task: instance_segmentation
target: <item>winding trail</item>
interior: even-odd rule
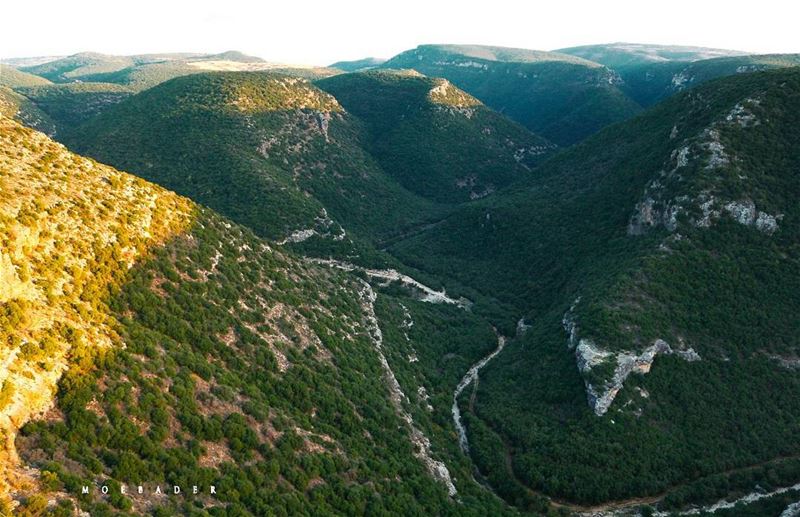
[[[389,387],[391,403],[397,414],[409,426],[410,438],[415,447],[414,455],[425,465],[432,477],[442,482],[447,488],[449,496],[454,497],[458,494],[446,465],[441,461],[434,459],[431,452],[431,442],[416,425],[410,412],[405,408],[403,402],[409,402],[383,352],[383,337],[373,305],[378,297],[367,281],[360,280],[362,288],[359,293],[361,297],[362,306],[366,316],[367,328],[376,350],[383,369],[386,383]]]
[[[349,263],[332,259],[307,258],[308,261],[315,264],[324,265],[347,271],[358,271],[367,275],[370,279],[383,281],[384,285],[396,281],[407,287],[411,288],[419,292],[421,301],[431,303],[437,303],[452,304],[464,309],[471,307],[472,302],[462,297],[457,299],[451,298],[444,289],[440,291],[435,290],[409,276],[392,269],[383,270],[366,268]]]
[[[390,399],[397,414],[409,427],[410,438],[415,447],[415,456],[425,465],[432,477],[445,484],[451,497],[457,497],[457,492],[445,462],[434,459],[431,453],[431,442],[415,424],[412,416],[402,404],[408,400],[383,352],[383,338],[373,306],[377,295],[367,281],[359,280],[363,288],[360,292],[362,304],[367,318],[367,327],[379,357],[390,392]],[[657,505],[667,494],[686,483],[673,486],[663,492],[651,496],[635,497],[593,505],[583,505],[552,498],[544,493],[534,490],[518,479],[513,470],[511,457],[507,454],[506,465],[509,477],[531,494],[548,498],[552,506],[583,517],[618,517],[638,515],[636,508],[646,505]],[[469,310],[471,302],[463,298],[455,299],[447,295],[445,291],[437,291],[394,269],[381,270],[366,268],[345,262],[331,259],[306,258],[309,262],[348,271],[358,271],[364,273],[369,279],[381,282],[385,285],[396,281],[418,292],[422,302],[451,304]],[[462,378],[454,391],[451,411],[458,438],[460,448],[470,460],[469,443],[457,400],[468,386],[477,383],[480,370],[501,353],[507,342],[507,338],[497,333],[497,348],[472,365]],[[671,512],[657,511],[652,515],[659,517],[673,515],[688,516],[714,513],[732,508],[739,504],[749,504],[774,496],[800,490],[800,483],[766,492],[754,491],[733,500],[722,499],[714,503]],[[800,515],[800,502],[788,506],[781,517],[795,517]],[[757,464],[730,470],[728,474],[781,460],[774,459]],[[528,327],[521,319],[517,326],[517,336],[521,335]],[[493,488],[485,483],[478,483],[494,494]]]
[[[432,477],[445,485],[450,497],[457,498],[457,491],[445,462],[433,458],[430,440],[415,423],[411,414],[404,405],[410,402],[394,373],[383,351],[383,336],[375,310],[376,293],[368,281],[357,279],[361,287],[359,294],[363,312],[365,316],[367,330],[376,351],[384,373],[384,379],[389,389],[391,403],[397,415],[407,424],[411,441],[414,446],[414,456],[423,463]],[[371,280],[383,281],[383,285],[396,281],[419,292],[421,302],[452,304],[464,309],[468,308],[472,303],[462,298],[457,300],[447,296],[444,290],[437,291],[404,274],[392,269],[386,270],[368,269],[348,263],[331,259],[307,258],[307,261],[315,264],[328,266],[347,271],[357,271],[365,273]]]

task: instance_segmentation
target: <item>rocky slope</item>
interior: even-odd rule
[[[71,359],[79,369],[87,351],[97,352],[110,348],[118,337],[107,320],[106,307],[98,298],[111,289],[147,249],[164,242],[189,224],[192,210],[189,202],[159,188],[86,159],[74,156],[42,135],[21,127],[4,117],[0,121],[1,176],[0,233],[3,242],[0,257],[0,305],[2,309],[2,364],[0,432],[3,436],[1,490],[6,494],[20,479],[15,471],[19,466],[14,441],[18,429],[29,420],[46,412],[52,406],[57,384]]]

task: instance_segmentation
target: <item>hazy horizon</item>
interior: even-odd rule
[[[574,1],[542,6],[519,6],[508,0],[496,0],[488,9],[461,2],[426,3],[419,0],[411,0],[396,8],[390,16],[379,14],[387,9],[363,8],[357,2],[251,5],[242,0],[232,0],[223,4],[208,0],[201,0],[184,9],[180,4],[143,0],[123,15],[114,14],[106,4],[97,0],[82,0],[68,4],[47,1],[36,5],[16,3],[4,7],[9,19],[20,21],[6,26],[0,38],[0,58],[68,55],[88,51],[118,55],[186,52],[217,53],[233,49],[274,62],[324,66],[336,61],[375,57],[386,58],[424,43],[478,44],[546,50],[591,44],[619,42],[720,48],[755,53],[800,53],[800,38],[795,37],[793,25],[800,8],[771,0],[761,2],[758,10],[723,3],[721,7],[682,0],[656,7],[626,0],[605,3]]]

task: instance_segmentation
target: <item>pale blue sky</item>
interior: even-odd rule
[[[800,52],[800,36],[796,26],[800,11],[796,1],[762,0],[757,2],[685,0],[651,2],[622,0],[612,1],[553,0],[548,2],[497,0],[479,2],[440,0],[371,1],[291,1],[197,0],[189,2],[164,0],[117,1],[111,0],[9,0],[0,9],[3,29],[0,33],[0,57],[69,54],[87,50],[118,54],[178,51],[213,52],[236,49],[274,61],[302,64],[326,64],[341,59],[354,59],[367,56],[387,57],[422,43],[475,43],[549,50],[567,46],[618,41],[708,46],[758,52]]]

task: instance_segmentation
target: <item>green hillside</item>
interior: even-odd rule
[[[353,72],[362,71],[376,67],[384,63],[387,59],[372,57],[367,57],[359,60],[343,61],[338,61],[328,66],[331,68],[335,68],[345,72]]]
[[[76,149],[103,161],[126,169],[189,196],[254,229],[260,235],[278,239],[328,221],[328,215],[360,236],[390,236],[406,226],[437,214],[436,207],[404,189],[382,171],[361,146],[362,132],[360,122],[342,109],[336,99],[300,78],[256,72],[199,74],[175,79],[139,94],[85,124],[63,139]]]
[[[786,486],[798,481],[797,375],[792,366],[800,350],[800,321],[788,316],[800,310],[797,205],[800,156],[797,148],[800,107],[800,72],[793,70],[746,74],[711,82],[669,99],[640,117],[610,128],[548,161],[523,185],[461,209],[439,225],[394,246],[389,250],[409,265],[468,285],[511,304],[533,327],[490,365],[469,407],[468,424],[474,459],[491,482],[513,500],[531,488],[562,500],[585,504],[650,495],[664,507],[707,501],[760,484]],[[507,333],[515,315],[508,314]]]
[[[800,66],[800,55],[794,54],[766,55],[734,56],[700,60],[689,63],[677,61],[642,63],[616,68],[625,83],[623,90],[643,106],[650,106],[675,93],[716,78],[771,69]]]
[[[116,73],[120,73],[152,64],[171,65],[178,69],[187,66],[189,62],[206,61],[224,61],[244,63],[263,63],[263,59],[257,57],[249,56],[237,51],[229,51],[218,54],[192,54],[186,53],[129,55],[131,56],[110,55],[92,52],[84,52],[46,62],[38,65],[23,67],[24,71],[50,80],[57,83],[78,81],[89,82],[110,82],[105,77]]]
[[[270,71],[312,79],[327,77],[342,72],[336,69],[323,67],[295,67],[266,62],[261,58],[247,55],[237,51],[229,51],[216,54],[175,53],[134,55],[128,56],[107,55],[87,52],[52,60],[42,64],[22,67],[26,72],[16,70],[16,75],[10,77],[21,86],[32,86],[49,83],[48,78],[56,83],[109,83],[121,86],[136,92],[150,88],[170,79],[181,76],[212,71]],[[20,75],[36,78],[39,82],[24,84]]]
[[[413,69],[428,76],[445,78],[490,107],[520,123],[532,131],[559,145],[567,145],[577,142],[607,125],[627,118],[638,112],[640,107],[620,90],[621,81],[617,74],[598,64],[576,57],[558,53],[491,47],[446,45],[424,45],[397,55],[383,64],[384,68]]]
[[[318,86],[333,95],[347,111],[364,121],[369,133],[368,149],[382,167],[408,190],[427,198],[442,202],[456,202],[483,197],[529,174],[529,170],[553,151],[553,145],[486,107],[445,80],[428,78],[415,74],[387,71],[341,75],[317,82]]]
[[[470,465],[451,438],[446,391],[432,391],[438,410],[430,411],[420,382],[437,382],[451,389],[464,369],[491,346],[492,329],[460,307],[427,303],[398,286],[373,287],[356,276],[282,252],[231,221],[155,185],[71,153],[42,135],[0,116],[0,191],[15,195],[0,197],[0,339],[4,361],[0,367],[0,498],[2,513],[72,515],[80,510],[92,515],[263,515],[418,514],[457,515],[516,514],[470,478]],[[411,363],[405,354],[419,348],[420,359]],[[439,335],[434,348],[423,348],[431,335]],[[442,322],[456,332],[443,337]],[[135,491],[140,482],[147,488],[142,496]],[[171,496],[156,496],[156,486]]]
[[[45,78],[53,82],[72,82],[84,76],[117,71],[134,65],[137,61],[133,56],[116,56],[90,52],[83,52],[37,65],[23,68],[23,71],[32,74]]]
[[[27,87],[19,87],[14,90],[24,96],[49,117],[55,123],[57,133],[65,133],[106,110],[132,95],[133,91],[123,86],[107,83],[87,83],[78,82],[63,84],[51,84]]]
[[[42,77],[41,77],[21,71],[15,68],[4,64],[0,64],[0,86],[11,88],[39,86],[50,84],[50,81]]]
[[[29,127],[31,127],[50,135],[54,135],[56,131],[56,125],[49,116],[40,109],[28,98],[7,87],[0,86],[0,114],[6,117],[14,119]]]

